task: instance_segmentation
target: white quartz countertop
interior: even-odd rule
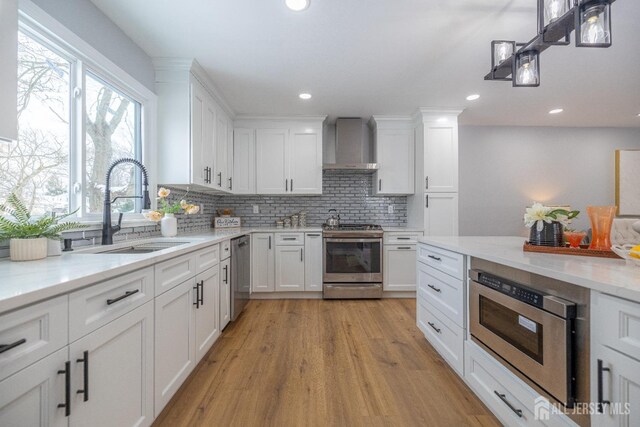
[[[0,261],[0,314],[5,312],[66,293],[146,267],[211,245],[226,240],[255,232],[321,232],[321,227],[283,229],[269,228],[247,228],[209,231],[190,234],[182,234],[170,239],[163,239],[189,243],[155,252],[140,254],[94,254],[82,251],[91,249],[81,248],[69,253],[36,261],[24,262],[12,262],[8,259]],[[135,244],[134,240],[118,243],[113,248]],[[161,238],[152,238],[155,242]],[[141,243],[150,239],[141,239]]]
[[[640,303],[640,267],[628,264],[623,260],[565,255],[545,254],[526,252],[522,249],[525,239],[521,237],[481,237],[424,237],[419,239],[419,243],[424,243],[454,252],[483,259],[592,289],[598,291],[635,301]]]

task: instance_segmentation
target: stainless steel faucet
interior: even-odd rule
[[[119,213],[118,224],[113,227],[111,217],[111,204],[120,198],[134,198],[143,199],[143,209],[150,209],[151,203],[148,188],[148,177],[147,170],[141,162],[131,158],[123,158],[113,162],[108,169],[106,176],[106,181],[104,201],[103,211],[102,232],[102,245],[109,245],[113,244],[113,235],[120,231],[123,214]],[[110,176],[113,169],[123,163],[131,163],[140,168],[143,174],[143,184],[144,188],[143,195],[133,196],[125,196],[117,197],[111,200],[110,187]]]

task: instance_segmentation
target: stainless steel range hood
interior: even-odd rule
[[[346,170],[373,171],[377,170],[377,164],[371,161],[372,154],[370,130],[362,118],[337,118],[335,128],[335,147],[329,147],[329,150],[334,150],[335,154],[335,162],[331,162],[331,156],[325,156],[330,162],[323,165],[323,169],[328,170]],[[333,140],[333,138],[325,138],[329,140]]]

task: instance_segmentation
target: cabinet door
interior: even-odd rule
[[[207,166],[208,168],[207,159],[208,153],[206,147],[207,143],[206,141],[209,136],[209,127],[208,129],[209,118],[205,118],[205,111],[207,110],[208,96],[202,87],[196,83],[191,83],[191,179],[194,184],[205,185],[208,179]]]
[[[194,288],[196,283],[195,277],[156,297],[155,302],[155,412],[157,417],[164,407],[188,376],[195,366],[195,312],[194,308],[195,298]]]
[[[275,277],[276,284],[275,289],[280,292],[285,291],[305,291],[304,246],[276,246],[275,268],[276,272]]]
[[[293,194],[322,194],[322,138],[321,129],[292,129],[290,142],[289,183],[289,192]]]
[[[228,127],[228,120],[226,116],[221,110],[217,111],[215,147],[215,165],[216,163],[215,171],[214,184],[215,188],[227,190],[227,163]]]
[[[425,128],[424,141],[424,179],[425,186],[424,190],[430,192],[458,192],[458,138],[457,125],[441,125],[443,126],[430,125]]]
[[[376,190],[377,194],[414,194],[414,168],[415,154],[414,129],[393,130],[383,129],[377,131],[376,144],[376,161],[378,165]]]
[[[2,93],[0,100],[0,144],[5,140],[17,140],[17,70],[17,53],[18,13],[18,0],[3,0],[0,3],[0,57],[3,59],[0,63],[0,93]]]
[[[640,376],[640,362],[602,345],[593,343],[591,359],[591,380],[592,384],[591,391],[592,402],[598,402],[599,381],[601,381],[602,393],[601,397],[603,401],[607,401],[611,403],[603,406],[604,413],[592,415],[592,425],[607,427],[640,427]],[[598,366],[599,359],[602,363],[603,370],[599,375]]]
[[[255,131],[252,129],[234,129],[233,154],[233,172],[232,189],[235,194],[256,194],[255,167]]]
[[[322,233],[307,233],[305,236],[305,254],[304,258],[305,284],[304,290],[318,292],[322,291],[323,287],[323,248]]]
[[[196,363],[198,363],[211,347],[218,338],[220,334],[219,319],[219,303],[220,283],[219,264],[196,276],[196,286],[200,287],[195,291],[201,300],[194,306],[195,312],[195,333],[196,355]]]
[[[229,193],[234,193],[233,182],[234,165],[233,154],[233,144],[234,138],[233,125],[233,121],[227,117],[227,173],[226,188]]]
[[[231,299],[231,287],[230,278],[231,274],[230,269],[230,258],[228,258],[220,263],[220,272],[221,276],[220,281],[219,315],[220,323],[220,330],[222,331],[230,321]]]
[[[257,194],[283,194],[287,193],[289,189],[288,178],[288,158],[287,153],[289,133],[287,129],[258,129],[256,132],[256,184]]]
[[[252,235],[252,243],[251,247],[252,253],[251,257],[252,267],[252,292],[271,292],[275,291],[275,269],[274,246],[274,235],[271,233],[256,233]]]
[[[425,236],[458,236],[458,193],[428,193],[424,195],[425,211]]]
[[[416,291],[416,249],[415,245],[384,245],[384,276],[383,287],[384,291]]]
[[[205,104],[204,103],[202,130],[202,147],[201,152],[203,167],[208,168],[205,172],[205,185],[208,187],[213,187],[213,176],[216,156],[215,149],[215,137],[216,111],[212,100],[208,97],[208,93]]]
[[[153,348],[153,303],[149,302],[128,313],[70,345],[72,389],[72,407],[69,422],[70,426],[141,426],[150,425],[154,419],[153,406],[153,365],[154,361]]]
[[[65,364],[68,360],[68,347],[64,348],[0,382],[0,426],[36,426],[43,427],[47,426],[60,427],[67,425],[68,419],[65,415],[65,408],[59,408],[58,404],[66,404],[65,397],[65,374],[57,372],[65,370]]]

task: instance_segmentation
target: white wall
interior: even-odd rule
[[[527,230],[523,225],[524,209],[534,201],[550,204],[570,205],[582,212],[579,219],[574,222],[575,228],[587,228],[589,224],[585,209],[587,205],[613,205],[615,201],[615,181],[614,150],[628,148],[640,148],[640,129],[626,128],[581,128],[461,126],[459,130],[460,184],[460,235],[527,235]]]
[[[85,41],[149,89],[154,92],[155,73],[151,58],[89,0],[31,0],[35,4]]]

